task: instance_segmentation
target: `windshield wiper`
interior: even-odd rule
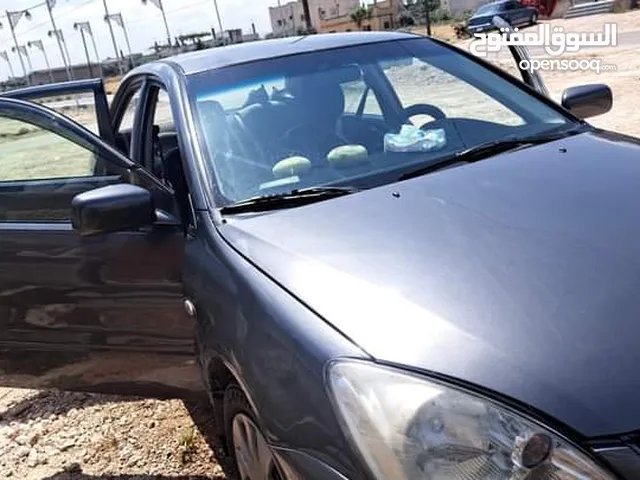
[[[559,133],[524,137],[509,137],[499,140],[485,142],[442,158],[411,171],[404,173],[399,177],[399,181],[406,180],[428,174],[459,163],[470,163],[489,158],[495,155],[523,147],[537,145],[557,140],[579,133],[579,130],[572,130]]]
[[[354,187],[309,187],[311,188],[296,189],[289,192],[267,195],[257,196],[228,205],[220,209],[221,213],[226,214],[257,212],[289,208],[313,203],[358,192],[361,190]]]

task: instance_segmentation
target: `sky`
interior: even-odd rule
[[[15,11],[29,8],[31,19],[22,18],[18,23],[15,30],[19,45],[25,45],[29,41],[42,40],[52,67],[63,66],[62,60],[55,38],[49,38],[46,33],[52,28],[44,0],[0,0],[0,22],[3,27],[0,31],[0,52],[6,50],[16,75],[22,76],[21,65],[17,53],[10,52],[14,44],[5,10]],[[82,44],[80,33],[72,28],[75,22],[90,21],[101,59],[116,56],[104,15],[103,0],[57,0],[53,12],[58,28],[62,29],[73,64],[86,63],[86,58]],[[144,5],[141,0],[106,0],[110,14],[121,12],[127,28],[133,52],[147,51],[156,41],[166,43],[166,33],[160,10],[150,3]],[[172,37],[196,31],[208,31],[212,28],[219,29],[213,0],[163,0]],[[277,0],[217,0],[224,29],[240,28],[248,34],[254,21],[258,32],[263,34],[270,31],[268,7],[277,4]],[[46,65],[43,53],[34,47],[28,50],[34,70],[45,69]],[[127,47],[123,31],[114,23],[114,31],[118,46],[126,55]],[[10,71],[7,63],[0,58],[0,79],[7,79]],[[89,50],[92,61],[96,60],[90,43]]]

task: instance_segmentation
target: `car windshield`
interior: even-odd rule
[[[501,4],[489,4],[481,7],[475,12],[474,16],[481,15],[487,15],[493,13],[499,13]]]
[[[426,39],[407,39],[313,52],[263,60],[196,74],[189,78],[189,89],[198,119],[198,134],[203,145],[219,207],[259,196],[275,195],[315,187],[340,186],[368,188],[397,181],[402,174],[482,143],[500,140],[509,137],[547,134],[573,128],[574,121],[508,80],[453,50]]]

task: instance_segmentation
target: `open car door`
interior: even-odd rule
[[[52,109],[63,112],[67,109],[86,110],[93,109],[95,114],[93,119],[95,123],[97,132],[102,139],[111,145],[114,145],[114,134],[110,117],[109,104],[103,81],[99,79],[81,80],[57,83],[14,90],[2,94],[2,96],[42,103]]]
[[[194,322],[183,309],[182,288],[182,269],[185,239],[171,192],[151,175],[125,157],[110,144],[68,118],[46,107],[14,98],[26,95],[26,90],[0,97],[0,387],[46,388],[163,397],[187,396],[201,387],[194,354]],[[72,200],[79,194],[118,183],[136,184],[150,191],[159,221],[148,228],[83,238],[73,230],[70,218]]]

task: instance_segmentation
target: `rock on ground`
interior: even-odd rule
[[[159,479],[179,479],[210,480],[235,478],[232,472],[227,475],[229,461],[211,438],[211,412],[205,401],[190,404],[188,408],[180,401],[160,401],[52,391],[35,391],[0,388],[0,478],[26,480],[88,480],[94,478]]]

